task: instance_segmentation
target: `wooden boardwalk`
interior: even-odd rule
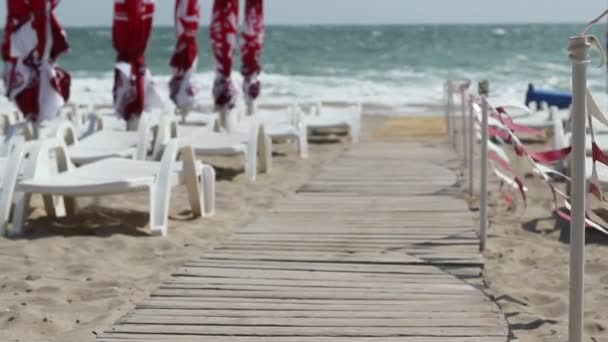
[[[438,143],[370,142],[352,148],[297,192],[284,200],[254,223],[242,229],[219,247],[203,256],[187,263],[145,301],[97,338],[105,342],[127,340],[152,341],[262,341],[269,342],[332,341],[383,342],[468,341],[507,341],[508,330],[505,318],[494,303],[479,290],[479,276],[482,264],[471,213],[460,194],[455,173],[449,169],[451,152]]]

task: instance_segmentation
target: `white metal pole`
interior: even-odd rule
[[[467,132],[466,117],[467,119],[466,110],[466,106],[467,96],[465,87],[460,87],[461,107],[461,111],[462,117],[461,124],[462,144],[463,158],[464,160],[463,165],[467,164],[468,157],[467,138]]]
[[[453,111],[454,113],[453,106],[453,105],[452,82],[453,81],[448,81],[447,86],[447,93],[448,97],[447,101],[448,105],[448,126],[450,142],[453,147],[454,143],[454,124]]]
[[[475,135],[476,137],[474,126],[474,109],[473,111],[474,95],[470,95],[468,103],[469,113],[469,140],[468,144],[469,150],[469,158],[468,162],[469,176],[469,195],[472,196],[474,191],[474,153]]]
[[[588,50],[590,46],[588,37],[584,36],[570,38],[570,56],[572,63],[572,89],[573,93],[572,130],[572,153],[571,174],[572,180],[571,193],[572,205],[570,231],[570,270],[569,315],[569,342],[583,342],[584,287],[585,239],[585,203],[587,191],[586,186],[586,172],[585,168],[586,160],[586,118],[587,114],[586,101],[587,77],[587,66],[589,62]]]
[[[486,246],[486,242],[488,223],[488,115],[489,110],[485,92],[481,92],[482,106],[481,144],[481,152],[480,183],[480,241],[480,250],[484,251]]]
[[[449,81],[444,82],[444,99],[445,111],[445,115],[446,133],[448,134],[448,138],[450,135],[450,119],[449,114],[450,110],[449,105],[449,88],[448,90],[449,85]]]

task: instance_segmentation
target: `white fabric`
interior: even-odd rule
[[[117,62],[115,67],[118,72],[119,81],[117,82],[115,108],[116,112],[120,114],[133,114],[131,113],[120,113],[121,109],[126,107],[126,105],[134,100],[136,96],[136,91],[134,83],[131,81],[135,78],[132,73],[132,68],[130,64],[125,62]],[[163,102],[156,85],[148,68],[144,77],[145,78],[144,99],[144,111],[150,111],[154,109],[159,109],[163,108]]]

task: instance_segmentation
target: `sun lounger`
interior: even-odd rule
[[[75,165],[82,165],[103,159],[115,157],[143,160],[146,158],[149,144],[152,139],[151,129],[148,125],[146,120],[142,120],[138,132],[126,131],[119,131],[103,129],[79,140],[75,128],[70,122],[66,121],[62,122],[56,130],[56,137],[66,142],[71,160]]]
[[[25,141],[23,138],[18,138],[13,140],[8,149],[8,154],[6,157],[0,158],[0,171],[1,179],[0,183],[2,187],[0,190],[0,219],[0,236],[5,235],[8,227],[8,220],[12,203],[13,194],[26,152]]]
[[[241,119],[241,125],[248,129],[253,119],[264,124],[265,133],[275,142],[293,141],[296,145],[298,151],[301,158],[308,158],[309,153],[308,146],[308,135],[307,128],[302,117],[303,116],[298,106],[291,106],[287,107],[261,107],[256,109],[254,115],[249,117],[245,116]]]
[[[336,129],[343,130],[349,133],[352,139],[356,143],[360,141],[361,131],[362,109],[361,104],[352,105],[344,106],[346,107],[329,106],[318,103],[312,107],[311,113],[303,115],[303,121],[309,132],[320,129]]]
[[[86,196],[97,196],[147,191],[150,197],[150,229],[153,234],[167,235],[169,203],[172,187],[181,184],[186,185],[193,214],[197,216],[214,214],[214,185],[215,173],[211,167],[196,162],[191,148],[174,139],[167,144],[160,162],[111,158],[98,161],[76,168],[70,161],[69,152],[65,144],[53,140],[40,140],[26,162],[26,169],[39,171],[47,163],[53,151],[59,168],[59,174],[37,173],[17,183],[14,194],[19,197],[16,205],[11,234],[17,235],[22,233],[31,194],[37,194],[63,196],[66,202],[66,210],[69,215],[75,211],[75,197]],[[3,193],[1,206],[5,213],[9,195]],[[176,162],[178,154],[181,158],[181,162]]]
[[[241,133],[215,132],[204,127],[200,128],[184,126],[178,126],[178,118],[166,116],[162,118],[168,123],[162,123],[159,131],[153,154],[157,157],[163,149],[164,144],[172,138],[179,138],[183,143],[192,147],[196,155],[205,156],[243,156],[244,160],[244,166],[246,175],[253,181],[256,177],[258,170],[258,163],[262,172],[270,172],[272,164],[272,142],[265,132],[265,126],[255,122],[250,122],[248,133]]]

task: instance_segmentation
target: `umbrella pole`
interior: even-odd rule
[[[250,99],[246,100],[246,112],[247,116],[253,116],[255,113],[257,108],[256,104],[254,100],[248,100]]]
[[[127,127],[126,125],[127,131],[137,131],[138,129],[140,118],[138,117],[131,117],[127,122]]]

